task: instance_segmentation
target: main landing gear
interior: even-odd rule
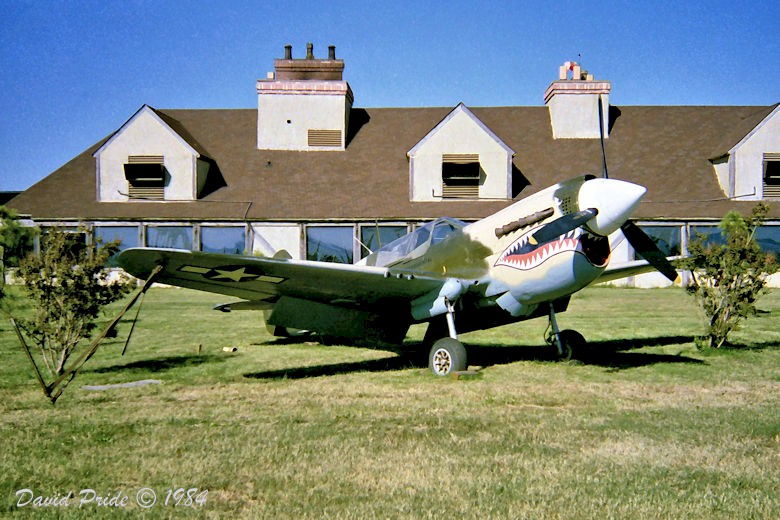
[[[433,345],[429,353],[429,368],[436,376],[444,376],[465,370],[467,366],[467,357],[466,350],[462,343],[457,339],[457,333],[454,321],[454,307],[452,303],[445,299],[447,307],[446,319],[449,336],[438,340]]]
[[[435,342],[429,353],[429,367],[434,374],[440,376],[445,376],[452,373],[465,370],[467,363],[467,357],[466,350],[462,343],[455,338],[447,337]]]
[[[431,371],[438,376],[444,376],[465,370],[467,366],[467,355],[465,347],[458,339],[454,319],[454,307],[451,302],[447,301],[446,325],[449,336],[438,340],[434,343],[429,353],[428,364]],[[547,342],[553,349],[557,360],[567,361],[573,358],[584,358],[587,354],[587,343],[585,339],[579,332],[570,329],[559,330],[553,306],[550,302],[549,307],[550,333],[545,337]],[[441,326],[436,327],[435,331],[442,333],[444,324],[440,322]]]
[[[550,310],[549,318],[550,320],[550,332],[546,338],[547,343],[554,347],[556,358],[561,361],[567,361],[573,358],[579,358],[584,355],[587,343],[584,337],[578,332],[574,330],[568,329],[561,331],[558,327],[552,302],[549,306]]]

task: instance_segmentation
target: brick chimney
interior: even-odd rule
[[[610,81],[594,80],[593,75],[581,69],[580,65],[575,62],[566,62],[559,69],[559,76],[557,80],[552,82],[545,92],[544,100],[549,109],[554,139],[579,138],[599,138],[599,99],[602,103],[604,113],[603,122],[605,139],[608,135]]]
[[[274,60],[275,74],[275,79],[280,80],[316,80],[341,81],[344,67],[344,61],[335,58],[335,46],[329,46],[329,54],[327,59],[318,59],[314,57],[313,43],[308,43],[306,57],[302,59],[292,59],[292,45],[285,45],[285,58]]]
[[[343,79],[344,60],[336,59],[336,46],[329,46],[327,59],[315,58],[313,44],[308,43],[305,58],[293,58],[292,45],[286,45],[283,58],[274,60],[274,72],[268,74],[267,79],[257,80],[258,106],[258,149],[317,151],[345,150],[349,116],[354,98],[350,86]]]

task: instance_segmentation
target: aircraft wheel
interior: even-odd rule
[[[573,357],[577,357],[583,354],[587,343],[584,337],[578,332],[574,330],[568,329],[559,332],[563,353],[557,357],[561,361],[568,361]],[[555,348],[557,353],[557,346],[555,342],[553,342],[553,348]]]
[[[465,370],[467,363],[467,357],[466,350],[462,343],[455,339],[447,337],[439,340],[432,347],[429,354],[429,368],[436,376],[445,376],[452,373]]]

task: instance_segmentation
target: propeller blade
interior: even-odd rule
[[[627,221],[620,227],[626,238],[640,256],[670,280],[674,282],[678,276],[677,272],[673,265],[669,262],[664,254],[656,245],[648,235],[632,222]]]
[[[604,115],[603,102],[601,96],[599,96],[598,103],[599,128],[600,132],[600,139],[602,155],[602,164],[603,168],[602,175],[603,178],[609,178],[608,176],[606,156],[605,146],[604,129]]]
[[[578,212],[565,215],[545,225],[531,237],[531,243],[543,243],[548,242],[581,226],[598,214],[597,208],[590,208]]]

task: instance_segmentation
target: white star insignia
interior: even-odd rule
[[[257,274],[246,273],[246,267],[240,267],[242,268],[233,271],[229,271],[217,269],[214,270],[220,274],[210,277],[213,279],[227,279],[231,280],[235,282],[241,282],[245,278],[257,278]]]

